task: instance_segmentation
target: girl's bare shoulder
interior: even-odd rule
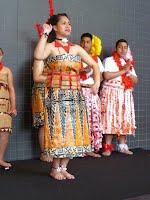
[[[11,71],[10,67],[7,66],[3,66],[2,73],[8,73],[6,74],[11,73]]]

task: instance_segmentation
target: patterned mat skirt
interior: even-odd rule
[[[66,158],[81,157],[87,152],[91,152],[91,144],[88,125],[87,118],[87,112],[85,103],[83,95],[81,90],[64,90],[57,88],[50,88],[47,93],[45,101],[45,122],[44,126],[45,134],[45,155],[50,156],[56,158]]]
[[[0,83],[0,132],[10,132],[11,134],[12,130],[12,118],[10,114],[9,115],[10,109],[10,105],[9,92],[7,87],[4,87],[4,85]]]
[[[44,99],[45,89],[45,85],[40,83],[36,84],[34,84],[32,88],[32,114],[33,122],[33,126],[37,128],[40,126],[44,125]]]

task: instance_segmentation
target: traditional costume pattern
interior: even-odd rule
[[[102,136],[103,130],[101,118],[101,112],[100,99],[98,95],[93,95],[91,89],[91,87],[94,83],[93,77],[91,75],[93,74],[93,70],[91,68],[91,72],[90,72],[87,74],[85,74],[87,78],[82,80],[82,77],[84,77],[84,74],[79,77],[81,77],[80,81],[82,88],[83,94],[86,102],[88,117],[88,121],[90,133],[91,139],[92,151],[94,151],[98,152],[102,146]],[[99,65],[101,73],[104,69],[102,64],[98,56],[92,56],[92,57]],[[85,68],[87,65],[84,63],[82,63],[83,68]]]
[[[39,83],[34,83],[33,87],[32,88],[32,109],[33,125],[34,127],[38,127],[44,125],[44,96],[45,84]]]
[[[4,74],[0,72],[0,131],[3,131],[12,132],[12,118],[10,114],[9,115],[10,111],[10,98],[8,85],[8,81],[7,74]]]
[[[86,107],[80,84],[79,79],[80,81],[79,73],[81,66],[80,61],[80,57],[69,54],[65,54],[52,57],[48,57],[44,64],[49,68],[49,71],[47,81],[47,92],[45,89],[45,111],[44,109],[45,121],[44,127],[45,135],[45,155],[50,156],[56,158],[70,158],[83,156],[85,152],[91,152],[91,143],[89,135],[89,131],[88,127]]]
[[[133,89],[132,87],[130,88],[126,88],[125,85],[122,80],[122,76],[109,80],[105,80],[102,85],[101,94],[100,92],[101,104],[102,117],[104,132],[104,134],[115,134],[119,136],[122,135],[128,135],[135,134],[135,128],[136,130],[135,121],[135,117],[134,102],[132,93]],[[107,72],[115,72],[119,71],[119,67],[115,61],[113,56],[105,59],[103,64],[104,66],[104,71]],[[126,63],[126,62],[123,58],[119,58],[122,65],[123,67]],[[130,74],[137,76],[133,67],[130,71]]]
[[[34,83],[33,87],[32,88],[32,113],[33,123],[33,127],[36,127],[37,128],[43,125],[44,125],[44,110],[45,98],[44,94],[45,96],[45,84],[43,83]],[[44,66],[43,73],[43,75],[47,76],[47,70],[48,70],[46,66]]]

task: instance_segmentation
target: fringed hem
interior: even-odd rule
[[[43,122],[34,124],[32,126],[35,128],[41,128],[39,127],[44,126],[44,120]]]
[[[12,128],[0,128],[0,132],[8,132],[12,133]]]

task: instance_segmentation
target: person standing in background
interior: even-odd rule
[[[33,123],[33,127],[37,128],[38,130],[38,138],[40,149],[40,159],[41,161],[52,162],[52,158],[45,155],[44,154],[44,107],[45,99],[44,101],[45,89],[45,84],[43,83],[34,83],[32,89],[32,111]],[[43,75],[46,75],[46,67],[44,67],[44,63],[45,62],[36,60],[35,62],[34,60],[34,67],[37,67],[37,64],[40,68],[42,66],[44,68],[43,73]]]
[[[98,95],[93,95],[91,91],[91,88],[94,83],[93,76],[93,69],[83,62],[82,63],[82,69],[80,78],[80,82],[82,89],[83,94],[85,99],[87,108],[88,120],[89,127],[91,139],[92,152],[87,152],[86,156],[98,157],[102,157],[98,153],[100,149],[102,146],[102,135],[103,131],[101,119],[101,110],[100,99]],[[101,52],[102,48],[100,39],[96,36],[93,35],[93,36],[89,33],[83,33],[81,37],[80,44],[80,45],[98,64],[100,71],[101,81],[103,80],[102,75],[103,70],[104,72],[104,68],[100,59],[98,56]]]
[[[6,170],[10,168],[12,166],[11,163],[4,161],[4,156],[9,140],[10,135],[12,131],[12,115],[16,116],[17,115],[16,104],[16,96],[14,86],[13,75],[9,67],[4,66],[2,62],[3,56],[3,51],[0,47],[0,167],[5,169]]]
[[[128,135],[135,135],[135,128],[136,130],[135,122],[135,118],[134,101],[132,92],[133,90],[133,85],[138,82],[138,78],[136,74],[133,66],[134,64],[134,60],[132,55],[127,41],[123,39],[121,39],[116,42],[116,47],[111,57],[106,58],[103,63],[104,67],[104,74],[103,72],[104,79],[100,95],[101,95],[101,103],[102,117],[104,132],[105,142],[103,145],[103,156],[110,156],[114,148],[112,142],[113,136],[117,135],[118,141],[118,152],[131,155],[134,153],[129,150],[126,143]]]

